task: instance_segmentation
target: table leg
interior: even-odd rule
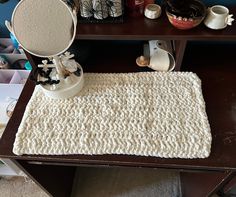
[[[236,172],[232,172],[230,177],[226,180],[224,182],[222,185],[222,186],[217,192],[218,195],[220,196],[224,196],[232,189],[236,186]]]
[[[185,40],[174,40],[173,42],[174,46],[176,62],[176,65],[175,70],[178,71],[181,69],[182,61],[184,56],[185,50],[187,43],[187,41]]]
[[[29,164],[28,161],[18,160],[13,160],[16,165],[18,165],[25,174],[30,178],[39,186],[49,195],[51,196],[62,197],[66,197],[70,196],[72,190],[74,178],[76,167],[74,166],[69,166],[51,165]]]
[[[233,178],[234,174],[235,173],[231,171],[221,172],[210,171],[208,172],[181,172],[180,175],[181,181],[181,185],[183,197],[190,197],[188,196],[195,197],[208,197],[212,196],[212,195],[220,192],[229,181]]]

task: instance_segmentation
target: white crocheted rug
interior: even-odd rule
[[[85,86],[78,96],[63,100],[54,100],[47,97],[43,94],[39,87],[36,88],[28,104],[24,115],[16,136],[13,152],[18,155],[25,154],[48,154],[52,155],[69,154],[126,154],[131,155],[154,156],[168,158],[204,158],[209,156],[211,145],[211,137],[210,128],[205,110],[205,103],[203,99],[201,88],[201,83],[197,75],[192,73],[177,72],[165,73],[152,72],[148,73],[112,74],[94,74],[96,73],[85,74]]]

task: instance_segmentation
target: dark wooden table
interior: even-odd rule
[[[196,72],[202,80],[203,93],[206,104],[206,108],[210,124],[213,139],[211,153],[210,157],[205,159],[166,159],[154,157],[148,157],[124,155],[96,155],[92,156],[84,155],[66,155],[62,156],[30,155],[17,156],[12,153],[12,149],[16,133],[24,112],[27,103],[31,96],[34,89],[34,84],[28,80],[19,99],[13,115],[9,122],[0,142],[0,157],[9,158],[13,161],[47,192],[54,196],[68,196],[71,191],[76,166],[118,166],[141,167],[161,168],[181,170],[181,178],[183,195],[189,197],[198,197],[210,195],[216,192],[220,193],[225,192],[235,183],[236,159],[236,66],[234,60],[236,47],[235,43],[226,41],[213,43],[205,40],[236,40],[236,27],[232,27],[224,30],[218,31],[209,30],[202,25],[193,30],[187,31],[176,30],[168,23],[167,19],[163,17],[160,21],[152,22],[143,18],[137,23],[132,19],[128,19],[127,23],[110,25],[108,24],[79,25],[77,36],[78,39],[83,39],[87,42],[91,41],[92,48],[89,52],[89,56],[85,64],[82,65],[85,72],[137,72],[149,70],[135,66],[135,59],[142,54],[142,48],[143,40],[154,39],[172,39],[177,41],[176,57],[180,57],[178,68],[182,64],[181,70]],[[29,55],[28,56],[32,64],[40,60]],[[188,40],[204,40],[204,42],[188,42],[186,50],[185,47]],[[138,24],[145,27],[146,28],[137,27]],[[117,42],[116,39],[121,40],[127,40]]]
[[[12,148],[16,133],[22,117],[26,105],[34,89],[34,85],[31,81],[27,81],[13,115],[9,122],[0,142],[0,153],[1,157],[10,158],[25,171],[45,189],[55,196],[67,196],[72,184],[74,174],[75,166],[80,165],[101,166],[118,166],[168,168],[175,169],[184,169],[190,172],[181,172],[182,186],[185,196],[200,196],[204,196],[208,193],[219,191],[226,183],[232,179],[236,168],[236,131],[236,66],[233,60],[236,44],[226,43],[190,43],[187,48],[182,68],[183,70],[196,72],[202,80],[203,93],[206,104],[206,108],[212,132],[213,140],[211,154],[209,158],[203,159],[165,159],[154,157],[148,157],[121,155],[107,155],[97,156],[75,155],[55,156],[29,155],[17,156],[12,153]],[[116,46],[117,53],[112,58],[114,62],[112,66],[108,57],[107,61],[101,54],[97,54],[97,57],[88,62],[88,66],[83,67],[86,72],[111,72],[142,71],[134,63],[127,61],[126,56],[137,56],[139,43],[125,43],[126,50],[130,50],[128,46],[137,45],[137,51],[133,50],[133,54],[124,50],[124,46],[119,44],[120,48]],[[96,45],[103,44],[104,49],[117,43],[101,42]],[[95,66],[97,61],[101,62],[100,66]],[[62,179],[65,174],[68,180]],[[58,193],[58,185],[62,191]],[[105,55],[113,55],[108,53]],[[188,187],[184,186],[188,183]]]

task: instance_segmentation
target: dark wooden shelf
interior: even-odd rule
[[[78,24],[77,28],[77,32],[76,39],[81,39],[104,40],[145,40],[158,39],[185,40],[236,40],[236,27],[235,23],[222,30],[212,30],[208,28],[202,23],[198,27],[188,30],[179,30],[172,26],[169,22],[166,15],[163,10],[162,16],[156,20],[151,20],[144,17],[134,18],[129,17],[125,17],[124,22],[120,24],[115,23],[103,24]],[[236,13],[236,6],[229,8],[230,13]]]

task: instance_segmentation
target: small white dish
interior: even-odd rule
[[[156,18],[160,17],[161,13],[161,7],[159,5],[155,4],[148,4],[145,8],[144,14],[147,18],[152,19],[158,19]]]

